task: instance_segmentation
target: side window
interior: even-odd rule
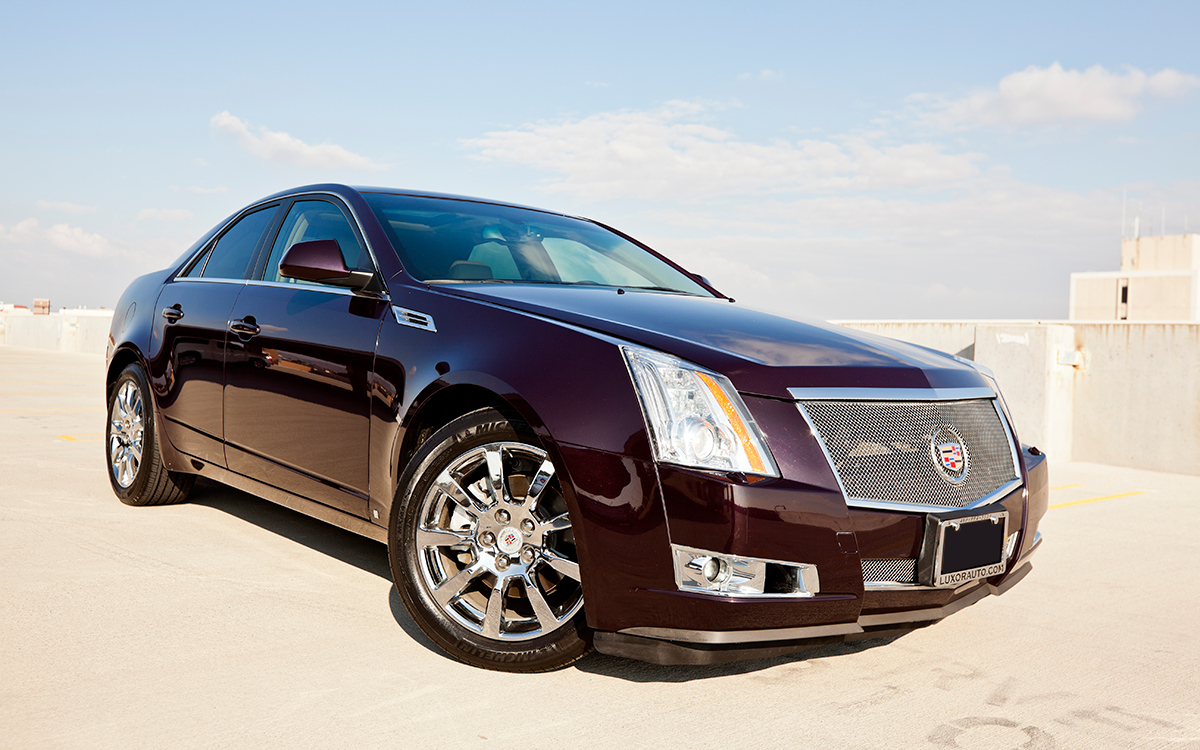
[[[275,213],[276,205],[252,213],[240,219],[220,237],[212,249],[200,275],[205,278],[243,279],[259,241]]]
[[[184,273],[180,274],[181,277],[195,278],[200,276],[203,270],[208,257],[211,253],[211,247],[201,254],[187,269]]]
[[[279,265],[286,251],[293,245],[299,242],[324,239],[333,239],[337,241],[347,268],[354,270],[374,270],[369,254],[361,247],[347,218],[335,204],[321,200],[306,200],[294,202],[278,233],[265,269],[264,281],[316,285],[320,283],[282,277],[279,273]]]

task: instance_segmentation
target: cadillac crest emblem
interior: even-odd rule
[[[941,427],[930,437],[930,451],[935,467],[943,478],[952,484],[958,484],[966,478],[969,468],[969,457],[967,449],[960,436],[951,427]]]

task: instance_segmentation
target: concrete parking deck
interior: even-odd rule
[[[155,508],[127,508],[113,497],[104,472],[101,358],[0,347],[0,748],[176,748],[203,747],[675,748],[1200,748],[1200,583],[1200,478],[1084,464],[1052,464],[1052,497],[1032,575],[1005,596],[987,599],[938,624],[895,639],[825,647],[785,657],[709,667],[663,667],[595,655],[556,673],[526,676],[486,672],[457,663],[433,648],[408,618],[394,591],[383,546],[236,491],[199,483],[188,504]]]

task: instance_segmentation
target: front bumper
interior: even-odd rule
[[[666,628],[636,627],[617,632],[598,631],[594,635],[595,648],[602,653],[666,665],[698,665],[777,656],[819,646],[848,641],[894,637],[935,623],[989,596],[1004,594],[1033,570],[1029,558],[1040,543],[1040,534],[1037,543],[1018,562],[1016,568],[998,585],[983,581],[974,581],[952,591],[945,603],[939,606],[862,615],[854,622],[786,628],[737,631],[706,631]]]
[[[791,403],[752,399],[755,418],[769,435],[790,447],[776,455],[783,476],[767,480],[715,474],[611,456],[603,463],[590,451],[589,472],[571,472],[582,510],[593,519],[580,550],[588,617],[598,651],[659,663],[700,664],[770,656],[834,642],[883,637],[927,626],[988,596],[1005,592],[1031,571],[1029,559],[1038,542],[1037,525],[1046,508],[1048,485],[1045,456],[1023,450],[1021,484],[994,502],[970,510],[978,515],[1004,509],[1014,545],[1004,573],[949,589],[923,585],[918,563],[925,558],[928,513],[849,507],[818,445],[804,425],[797,426],[796,409]],[[725,596],[682,590],[673,569],[672,550],[682,547],[728,555],[812,565],[819,573],[819,590],[802,597]],[[914,572],[911,578],[881,581],[866,575],[869,565],[883,559],[908,560]],[[618,494],[601,479],[628,475]],[[630,564],[613,566],[623,551]]]

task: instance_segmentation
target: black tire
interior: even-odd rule
[[[451,656],[476,667],[512,672],[541,672],[561,668],[584,656],[591,648],[591,632],[586,628],[573,532],[559,482],[545,451],[528,425],[484,408],[457,419],[431,435],[414,456],[401,479],[389,524],[389,556],[394,579],[407,611],[422,631]],[[504,479],[498,495],[487,467],[498,459]],[[450,475],[459,483],[448,493],[438,479]]]
[[[134,363],[125,368],[117,378],[109,392],[106,430],[105,453],[107,472],[114,492],[123,503],[133,506],[165,505],[184,501],[195,482],[195,475],[168,471],[163,464],[158,441],[158,433],[148,380],[141,364]]]

